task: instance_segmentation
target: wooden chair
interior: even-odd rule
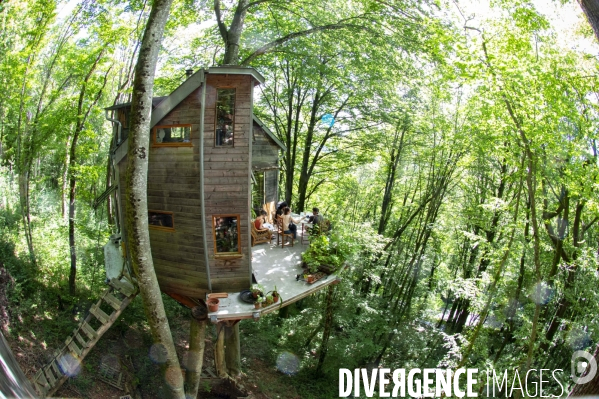
[[[279,239],[281,239],[281,243],[282,247],[285,247],[285,238],[286,236],[291,238],[291,244],[292,248],[294,245],[294,241],[293,234],[291,233],[285,233],[283,229],[283,219],[279,216],[277,216],[277,247],[279,244]]]
[[[251,245],[253,246],[257,244],[264,243],[270,243],[270,242],[272,238],[272,232],[268,229],[264,229],[260,230],[256,229],[254,222],[252,222],[251,225]]]

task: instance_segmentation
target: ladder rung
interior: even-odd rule
[[[93,305],[90,309],[90,313],[92,313],[99,320],[104,324],[108,323],[109,319],[109,316],[96,305]]]
[[[115,278],[113,278],[110,282],[111,285],[116,289],[128,297],[132,296],[135,292],[135,287],[129,283],[121,281]]]
[[[109,293],[107,293],[103,298],[103,300],[107,302],[110,305],[116,310],[118,310],[121,308],[121,304],[122,302],[116,298],[116,297]]]
[[[97,333],[87,322],[83,322],[83,323],[81,326],[81,330],[83,330],[86,335],[91,339],[93,339],[97,338]]]
[[[47,389],[46,389],[35,380],[34,381],[34,386],[37,392],[43,397],[45,397],[47,393]]]
[[[44,370],[45,375],[47,378],[51,386],[54,386],[56,382],[56,379],[50,367],[46,367]]]
[[[36,376],[36,380],[40,382],[42,386],[46,389],[50,388],[49,387],[48,381],[46,379],[42,370],[40,370]]]
[[[62,374],[59,369],[57,365],[55,360],[51,362],[51,368],[52,368],[54,372],[58,379],[62,377]]]
[[[77,334],[76,332],[75,337],[77,340],[81,345],[84,348],[88,346],[88,344],[78,332]]]
[[[82,352],[81,350],[74,341],[71,341],[68,345],[69,349],[75,353],[80,359],[81,357]]]

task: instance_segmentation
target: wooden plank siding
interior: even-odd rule
[[[251,249],[248,244],[250,209],[248,194],[251,182],[249,172],[251,157],[250,149],[252,110],[252,92],[253,78],[248,75],[226,75],[208,74],[206,81],[206,102],[204,126],[204,196],[206,216],[207,248],[210,267],[210,275],[213,291],[222,291],[233,292],[250,288]],[[233,259],[220,259],[214,255],[214,231],[211,216],[219,214],[240,214],[241,257]],[[217,88],[235,88],[234,144],[232,148],[215,146],[216,102]]]
[[[267,137],[266,133],[263,130],[258,124],[254,122],[253,127],[252,161],[252,170],[260,170],[274,168],[278,168],[279,154],[280,149],[276,143]]]
[[[191,125],[190,146],[150,147],[148,174],[148,209],[173,212],[175,232],[150,229],[151,248],[156,272],[161,288],[165,291],[200,298],[204,297],[208,287],[201,225],[202,221],[200,166],[201,155],[199,152],[201,136],[201,88],[197,88],[156,124],[162,126],[187,124]]]
[[[173,212],[174,231],[167,231],[150,228],[150,241],[154,265],[158,280],[162,290],[198,298],[204,298],[208,288],[208,277],[206,271],[202,229],[202,212],[200,194],[200,155],[199,150],[201,137],[200,133],[201,115],[200,109],[201,87],[185,99],[160,121],[157,125],[170,125],[191,124],[191,146],[150,147],[148,171],[148,210]],[[119,193],[125,199],[124,186],[126,175],[126,156],[119,164],[120,179]],[[231,157],[240,156],[231,153]]]

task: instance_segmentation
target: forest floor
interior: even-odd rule
[[[131,397],[144,398],[164,398],[164,383],[161,378],[160,365],[152,361],[151,350],[152,341],[149,329],[146,323],[140,298],[138,296],[124,312],[122,316],[105,334],[84,360],[78,375],[66,381],[53,397],[70,398],[119,398],[127,393],[98,379],[100,365],[103,363],[123,371],[130,385],[136,387]],[[28,378],[32,378],[70,334],[80,318],[84,317],[94,298],[74,304],[69,304],[58,295],[57,303],[48,300],[39,302],[23,300],[16,302],[5,292],[7,287],[11,288],[10,275],[0,273],[0,327],[10,345],[14,355]],[[266,343],[259,330],[259,322],[249,321],[240,323],[242,367],[243,374],[238,383],[246,392],[241,397],[260,399],[279,398],[297,399],[301,398],[291,377],[277,370],[271,344]],[[189,311],[165,297],[169,321],[179,358],[184,365],[187,350],[190,318]],[[211,384],[209,380],[202,380],[198,397],[210,399],[217,398],[238,398],[240,393]],[[209,324],[206,336],[204,367],[214,367],[213,347],[214,327]],[[0,265],[0,272],[5,271]]]

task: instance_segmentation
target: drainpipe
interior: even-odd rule
[[[110,110],[105,110],[105,119],[106,119],[117,124],[118,125],[117,130],[117,140],[115,144],[115,147],[119,145],[121,142],[121,134],[122,126],[121,122],[115,119],[110,118],[108,113],[109,111]]]

